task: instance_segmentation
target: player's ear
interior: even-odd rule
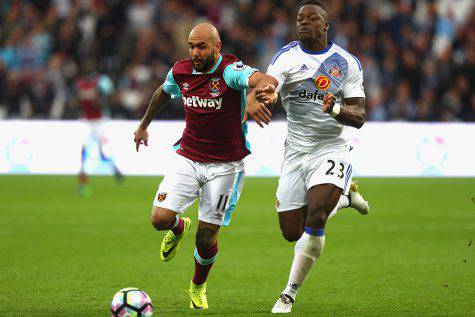
[[[222,42],[220,41],[219,40],[216,44],[216,48],[219,53],[220,51],[222,46]]]
[[[325,32],[328,32],[330,27],[330,21],[326,20],[328,21],[325,21],[325,24],[324,28]]]

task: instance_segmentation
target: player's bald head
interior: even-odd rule
[[[194,66],[195,70],[202,72],[209,70],[214,65],[218,58],[221,47],[221,43],[218,31],[211,23],[200,23],[194,27],[189,36],[188,42],[190,59]]]
[[[216,43],[220,42],[220,37],[216,27],[209,23],[200,23],[194,27],[190,33],[189,38],[190,41],[201,40],[208,42],[213,45],[217,44]]]

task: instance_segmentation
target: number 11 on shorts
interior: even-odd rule
[[[216,210],[219,211],[223,211],[225,210],[229,195],[225,195],[223,194],[219,196],[219,199]]]

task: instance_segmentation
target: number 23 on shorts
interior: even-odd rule
[[[334,159],[328,159],[326,162],[328,166],[328,168],[325,174],[328,175],[335,175],[339,178],[343,179],[343,178],[345,174],[345,164],[341,162],[333,160]]]

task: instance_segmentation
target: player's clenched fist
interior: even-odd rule
[[[138,153],[140,145],[143,144],[146,146],[148,146],[148,134],[147,130],[140,127],[134,132],[134,141],[136,145],[136,150]]]
[[[324,96],[323,103],[323,112],[328,113],[332,113],[334,105],[335,105],[336,98],[332,93],[328,93]]]

